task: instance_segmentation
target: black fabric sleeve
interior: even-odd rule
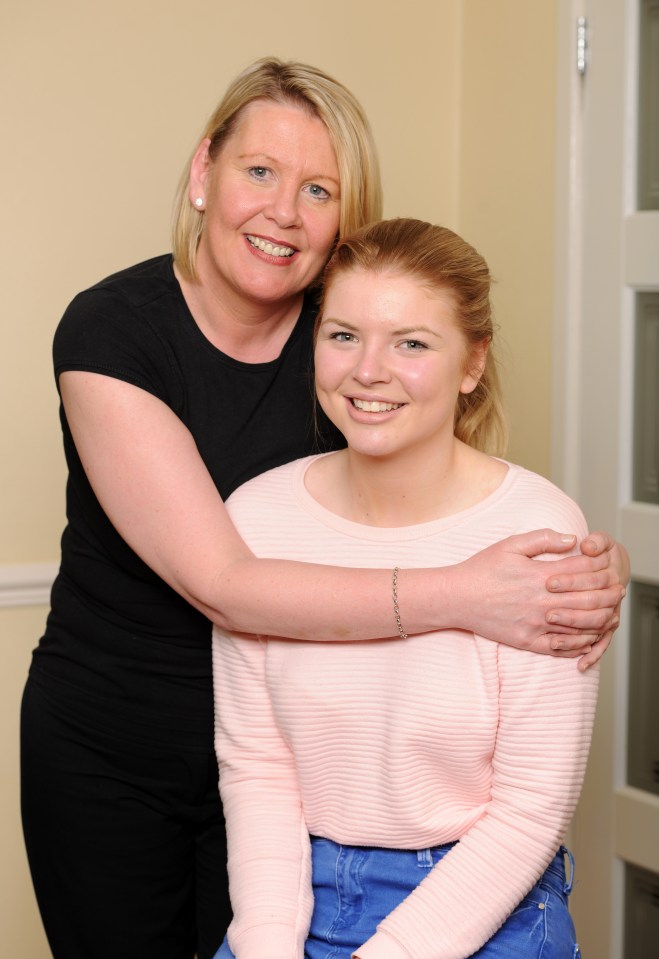
[[[176,410],[180,406],[182,387],[178,367],[171,349],[152,322],[145,318],[142,312],[121,295],[109,290],[95,288],[81,293],[70,304],[56,330],[53,345],[54,371],[58,382],[61,372],[78,370],[108,375],[136,386],[154,395]]]

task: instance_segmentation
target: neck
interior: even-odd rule
[[[401,526],[417,524],[437,518],[453,484],[456,470],[456,452],[451,444],[443,456],[416,456],[411,453],[405,456],[383,457],[364,456],[350,449],[346,450],[344,467],[346,480],[345,490],[349,492],[353,518],[360,522],[377,526]]]
[[[269,302],[254,301],[241,296],[239,292],[229,289],[217,290],[202,281],[193,282],[182,278],[175,267],[175,273],[190,312],[202,332],[211,343],[223,352],[241,361],[254,363],[271,361],[279,356],[298,318],[304,298],[304,291],[283,301]]]
[[[364,456],[348,448],[316,461],[306,475],[306,483],[309,493],[327,509],[351,521],[378,527],[399,527],[419,524],[453,515],[476,505],[492,493],[501,483],[507,471],[507,465],[464,444],[453,437],[450,446],[442,455],[408,451],[405,456],[384,457]]]

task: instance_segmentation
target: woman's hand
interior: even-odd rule
[[[470,630],[499,642],[540,653],[574,657],[581,656],[579,668],[586,669],[600,659],[610,643],[612,635],[619,622],[619,609],[629,577],[629,564],[626,551],[606,533],[592,533],[582,543],[582,554],[551,562],[551,572],[533,558],[542,554],[565,552],[574,548],[577,539],[546,529],[510,537],[478,553],[453,569],[460,574],[459,588],[464,598],[467,576],[471,595]]]
[[[629,583],[631,574],[629,556],[625,548],[604,531],[598,531],[591,534],[580,543],[581,554],[592,557],[609,555],[609,570],[614,571],[625,590]],[[581,657],[578,668],[584,669],[598,661],[609,646],[620,619],[621,597],[607,623],[591,645],[591,651]],[[554,592],[559,592],[591,588],[583,573],[578,575],[562,574],[548,579],[547,588]],[[563,626],[578,625],[576,611],[567,609],[553,612],[550,616],[555,615]],[[561,641],[557,636],[554,641],[554,648],[560,649]]]

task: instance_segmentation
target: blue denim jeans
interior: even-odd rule
[[[407,897],[434,865],[442,859],[452,844],[416,851],[394,850],[366,847],[341,846],[329,840],[313,837],[312,842],[312,873],[315,905],[305,951],[306,959],[350,959],[351,954],[374,933],[379,922]],[[573,860],[567,849],[561,847],[544,874],[495,935],[473,955],[473,959],[577,959],[581,956],[568,908],[568,897],[572,887]],[[226,938],[214,959],[234,959]],[[565,856],[570,860],[570,879],[566,879]]]

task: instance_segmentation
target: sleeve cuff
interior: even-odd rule
[[[386,933],[382,931],[378,931],[368,940],[353,953],[353,959],[411,959],[411,954],[406,950],[394,939]]]
[[[294,927],[280,922],[266,922],[258,925],[254,925],[237,932],[229,928],[228,939],[232,951],[237,959],[257,956],[261,959],[303,959],[304,953],[304,941],[297,935]]]

